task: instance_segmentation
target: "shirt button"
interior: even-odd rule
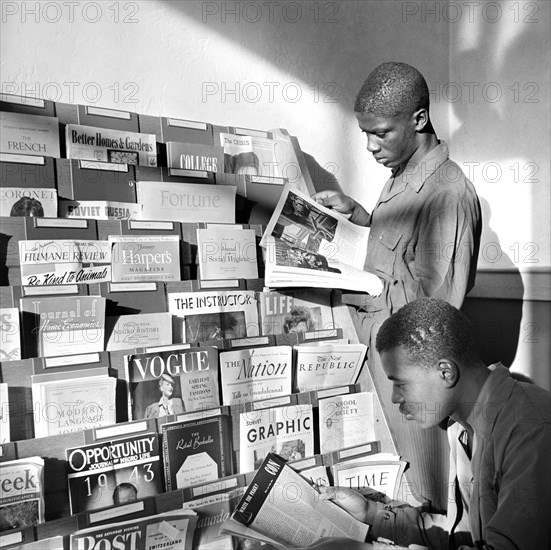
[[[389,513],[386,513],[383,515],[383,519],[387,520],[391,518],[389,517],[391,517]]]
[[[379,235],[379,240],[382,240],[382,235]]]
[[[370,240],[373,239],[373,235],[370,234],[369,237]]]

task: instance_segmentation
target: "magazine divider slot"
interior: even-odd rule
[[[42,188],[55,189],[57,179],[60,175],[56,173],[56,161],[60,160],[52,157],[40,157],[40,159],[23,155],[11,156],[6,156],[2,155],[0,158],[0,173],[1,171],[0,185],[2,188],[9,187]]]
[[[36,535],[36,529],[33,525],[29,527],[15,529],[5,532],[0,533],[0,548],[5,549],[29,543],[37,540]]]
[[[61,198],[79,201],[110,201],[136,203],[136,192],[135,188],[136,172],[134,165],[89,161],[77,159],[63,159],[56,159],[58,196]]]
[[[87,126],[129,132],[139,132],[138,115],[132,112],[87,105],[78,105],[78,124]]]

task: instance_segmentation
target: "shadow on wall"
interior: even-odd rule
[[[314,186],[316,191],[331,190],[336,190],[342,192],[342,189],[335,175],[321,166],[314,157],[307,153],[303,152],[304,157]]]
[[[496,250],[500,251],[503,269],[507,271],[509,277],[513,276],[512,284],[517,294],[516,299],[505,300],[501,299],[471,298],[467,297],[461,309],[469,318],[474,325],[480,355],[482,360],[488,364],[500,362],[509,367],[515,358],[519,342],[522,316],[524,289],[522,278],[518,269],[508,255],[504,253],[501,247],[498,235],[490,228],[491,210],[488,201],[480,199],[483,223],[483,233],[487,245],[481,247],[480,254],[492,254],[493,259]]]

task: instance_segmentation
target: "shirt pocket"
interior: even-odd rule
[[[377,269],[390,276],[394,278],[396,266],[396,261],[399,254],[399,250],[398,245],[402,237],[402,233],[392,228],[388,228],[373,236],[379,244],[378,265],[372,266]]]

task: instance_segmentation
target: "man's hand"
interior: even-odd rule
[[[340,487],[320,486],[320,499],[325,500],[330,500],[342,508],[359,521],[365,523],[369,523],[369,514],[370,502],[356,491],[352,489]]]
[[[371,217],[363,207],[352,198],[340,192],[333,190],[327,190],[316,193],[311,196],[316,202],[328,208],[334,209],[335,211],[348,218],[353,223],[364,226],[369,226],[371,222]]]

